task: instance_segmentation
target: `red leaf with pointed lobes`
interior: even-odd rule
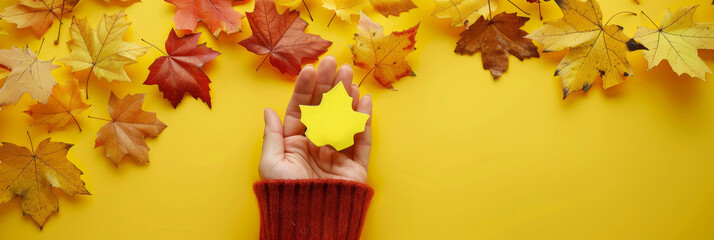
[[[273,0],[256,0],[253,13],[246,13],[253,35],[239,43],[248,50],[257,54],[262,55],[267,54],[266,58],[269,58],[272,65],[279,69],[282,73],[286,72],[293,75],[297,75],[300,71],[302,67],[302,59],[308,59],[317,60],[319,56],[327,51],[332,42],[323,39],[317,35],[305,33],[304,31],[308,24],[303,19],[299,18],[299,13],[296,11],[285,12],[284,14],[278,14]]]
[[[167,2],[176,5],[177,9],[176,13],[173,19],[178,30],[194,32],[198,21],[203,21],[214,36],[218,37],[221,31],[226,32],[226,34],[230,34],[241,31],[241,20],[244,16],[232,8],[234,0],[164,0]]]
[[[209,86],[210,80],[201,68],[204,64],[216,58],[220,53],[211,49],[204,43],[197,45],[198,40],[200,33],[189,34],[179,38],[173,28],[164,44],[168,55],[157,58],[149,68],[150,72],[144,84],[149,85],[155,84],[159,86],[159,90],[164,94],[164,97],[170,101],[174,108],[181,102],[186,92],[190,93],[196,99],[200,98],[204,102],[211,108],[210,90]]]

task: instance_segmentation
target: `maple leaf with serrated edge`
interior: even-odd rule
[[[698,55],[698,49],[714,49],[714,23],[695,23],[693,19],[697,6],[683,7],[673,12],[667,10],[661,22],[661,27],[652,22],[657,29],[651,29],[644,27],[639,27],[634,39],[641,43],[650,50],[642,51],[642,53],[648,62],[648,70],[660,64],[663,60],[667,60],[672,70],[679,75],[686,74],[704,80],[706,73],[711,73],[711,71],[704,61]]]
[[[393,90],[392,83],[406,76],[415,76],[411,68],[405,60],[406,56],[415,50],[416,39],[415,39],[419,24],[406,30],[385,35],[381,26],[371,21],[369,17],[361,12],[358,27],[358,32],[354,37],[356,44],[350,46],[352,52],[354,64],[360,68],[370,69],[367,75],[372,71],[375,79],[383,86]]]
[[[436,5],[432,15],[441,18],[449,18],[452,20],[451,27],[468,26],[476,21],[481,16],[487,15],[491,11],[495,11],[497,7],[496,1],[482,0],[434,0]],[[489,9],[489,4],[491,5]]]
[[[580,90],[588,91],[598,76],[602,78],[605,89],[623,82],[623,76],[628,77],[633,75],[631,67],[626,58],[626,51],[632,51],[646,49],[643,45],[628,37],[622,32],[623,28],[617,25],[608,25],[602,21],[602,13],[598,3],[593,0],[555,0],[564,15],[562,19],[546,22],[542,27],[525,37],[541,42],[544,47],[544,52],[555,51],[571,48],[556,69],[555,76],[562,76],[563,99],[573,92]]]
[[[483,68],[489,70],[494,79],[498,79],[508,68],[509,64],[509,54],[514,56],[521,60],[533,57],[539,57],[537,47],[533,44],[532,40],[524,38],[528,33],[520,29],[530,18],[517,16],[516,13],[504,13],[497,14],[490,20],[481,17],[472,25],[461,33],[461,38],[457,43],[455,52],[462,55],[472,55],[477,52],[481,52]]]
[[[137,58],[145,54],[148,48],[132,42],[124,42],[123,38],[126,31],[131,23],[126,20],[126,14],[120,10],[117,14],[111,15],[104,15],[100,21],[96,29],[91,28],[87,20],[73,18],[70,30],[72,39],[67,43],[72,53],[59,60],[67,65],[72,67],[72,71],[75,72],[89,68],[90,72],[87,77],[87,84],[92,73],[99,79],[103,78],[109,81],[131,81],[123,66],[135,63]]]
[[[52,141],[48,138],[41,142],[35,151],[11,143],[3,142],[0,148],[0,203],[5,203],[20,195],[23,213],[31,216],[34,221],[42,228],[51,214],[58,211],[58,200],[51,188],[58,188],[67,194],[73,196],[77,194],[90,195],[80,177],[83,173],[71,162],[66,158],[67,152],[74,145],[65,143]]]
[[[226,34],[230,34],[241,31],[241,20],[244,16],[232,8],[233,0],[164,0],[176,6],[177,10],[173,19],[177,30],[194,32],[198,21],[204,22],[213,36],[217,38],[221,32],[225,32]]]
[[[158,57],[149,68],[150,72],[144,84],[149,85],[155,84],[159,86],[159,90],[164,94],[164,97],[170,101],[174,108],[181,102],[186,92],[190,93],[195,98],[199,98],[211,108],[210,87],[209,89],[210,78],[200,69],[203,65],[221,54],[206,46],[207,43],[197,44],[200,33],[186,35],[180,38],[176,35],[175,31],[172,29],[165,43],[166,52],[164,56]]]
[[[19,0],[19,2],[6,8],[4,12],[0,13],[0,17],[11,23],[16,24],[18,28],[31,28],[38,38],[42,36],[50,27],[53,23],[55,19],[59,19],[66,14],[70,13],[80,0]]]
[[[98,132],[95,142],[95,148],[105,146],[107,157],[117,166],[122,159],[132,159],[140,163],[149,163],[149,158],[148,152],[149,148],[145,141],[145,137],[156,137],[168,126],[156,118],[156,114],[152,112],[146,112],[141,109],[144,101],[144,94],[128,95],[121,100],[112,92],[108,104],[108,110],[111,120],[107,119],[102,119],[108,121]],[[101,118],[91,117],[97,119]]]
[[[273,2],[268,0],[256,0],[254,11],[250,13],[246,13],[253,35],[238,43],[248,50],[259,55],[267,55],[261,64],[269,57],[271,65],[277,68],[283,73],[288,73],[294,75],[298,75],[302,67],[302,61],[306,59],[317,60],[319,55],[325,53],[332,42],[322,39],[319,35],[305,33],[304,31],[308,24],[303,19],[299,18],[299,13],[295,11],[287,12],[283,14],[278,13]]]
[[[89,105],[82,101],[83,91],[78,89],[76,79],[72,79],[67,83],[63,85],[55,85],[51,96],[46,104],[38,103],[31,106],[24,112],[33,118],[35,123],[48,125],[48,132],[62,127],[68,124],[71,119],[77,126],[80,132],[82,131],[78,121],[77,120],[77,116],[83,111],[90,107]]]
[[[52,93],[52,89],[57,83],[50,71],[60,67],[49,61],[39,60],[36,54],[27,47],[21,49],[14,47],[11,49],[4,49],[0,50],[0,64],[12,70],[7,77],[4,84],[0,90],[0,106],[16,103],[24,93],[28,93],[36,100],[41,103],[47,103]]]
[[[330,22],[331,23],[335,16],[338,16],[344,21],[351,23],[351,16],[354,15],[359,14],[365,7],[369,6],[370,2],[369,0],[323,0],[323,7],[327,9],[332,10],[335,12]],[[328,25],[329,28],[329,22]]]
[[[412,9],[417,8],[417,7],[412,0],[371,0],[371,4],[374,9],[378,12],[385,17],[388,17],[389,15],[398,16],[403,12],[407,12]]]

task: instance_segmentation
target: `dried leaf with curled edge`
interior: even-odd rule
[[[51,214],[58,211],[58,201],[51,187],[58,188],[72,196],[76,194],[90,195],[80,177],[83,173],[71,162],[66,157],[67,152],[73,145],[60,142],[55,142],[48,138],[41,142],[35,151],[11,143],[3,142],[0,148],[0,203],[5,203],[20,195],[23,213],[31,216],[34,221],[42,228]]]
[[[362,68],[369,69],[373,74],[375,79],[383,86],[392,90],[392,83],[406,76],[415,76],[411,68],[405,60],[406,56],[415,50],[416,39],[415,39],[419,24],[404,31],[399,32],[395,32],[385,36],[381,26],[371,21],[371,19],[363,13],[360,13],[360,18],[358,26],[358,32],[354,37],[356,44],[350,46],[352,52],[354,64]]]
[[[90,68],[90,72],[93,72],[97,78],[104,78],[108,81],[131,81],[124,69],[125,65],[136,63],[136,59],[145,54],[148,48],[132,42],[124,42],[123,38],[126,31],[131,23],[126,20],[126,15],[123,11],[119,11],[116,15],[104,15],[95,29],[91,28],[86,19],[73,19],[70,29],[72,39],[67,43],[72,53],[59,60],[72,68],[73,73],[74,72]]]
[[[370,2],[369,0],[323,0],[323,7],[334,11],[336,16],[338,16],[344,21],[351,23],[351,16],[359,14],[365,7],[369,6]]]
[[[177,30],[195,32],[198,21],[204,22],[213,36],[217,38],[222,31],[229,34],[241,31],[241,20],[244,16],[232,8],[233,0],[164,0],[167,2],[173,4],[178,8],[173,19]]]
[[[0,18],[4,19],[9,22],[17,24],[17,28],[32,28],[33,31],[38,38],[42,36],[51,26],[55,20],[70,13],[80,0],[19,0],[19,2],[6,8],[4,12],[0,13]]]
[[[504,12],[494,16],[490,21],[481,16],[473,25],[461,33],[461,38],[457,43],[455,52],[462,55],[466,54],[472,55],[477,52],[481,52],[483,68],[489,70],[494,79],[498,79],[508,68],[509,64],[509,54],[514,56],[521,60],[533,57],[539,57],[538,50],[531,40],[524,38],[528,33],[520,29],[530,19],[526,17],[520,17],[515,13],[508,14]]]
[[[7,77],[4,84],[0,90],[0,106],[16,103],[24,93],[28,93],[36,100],[41,103],[47,103],[52,93],[52,89],[57,83],[50,71],[60,67],[49,61],[39,60],[36,54],[27,47],[21,49],[14,47],[11,49],[4,49],[0,50],[0,64],[12,70]]]
[[[333,43],[313,34],[309,34],[304,32],[308,24],[304,20],[299,17],[299,13],[296,11],[285,12],[283,15],[278,13],[273,2],[268,0],[256,0],[254,11],[250,13],[246,13],[253,35],[238,43],[248,50],[259,55],[267,55],[263,61],[269,58],[272,65],[279,69],[282,74],[286,72],[293,75],[298,75],[302,67],[302,63],[303,59],[312,59],[317,60],[318,56],[326,52],[328,47]]]
[[[152,112],[146,112],[142,110],[144,98],[144,94],[128,95],[120,100],[113,92],[109,98],[108,109],[111,120],[98,131],[95,143],[95,148],[103,146],[106,146],[106,156],[117,166],[122,159],[132,159],[140,163],[149,163],[149,157],[148,153],[149,148],[145,142],[145,137],[157,137],[167,126],[162,122],[156,118],[156,114]]]
[[[452,20],[451,27],[468,26],[475,22],[480,16],[488,15],[489,11],[495,11],[497,7],[496,1],[490,1],[491,6],[489,10],[489,0],[434,0],[436,6],[432,15],[441,18],[449,18]]]
[[[354,135],[365,130],[365,125],[369,117],[368,114],[357,112],[353,110],[352,105],[353,100],[347,93],[343,84],[338,83],[329,91],[323,94],[323,97],[319,105],[315,106],[305,105],[300,105],[301,117],[301,122],[306,126],[306,130],[305,134],[311,142],[317,146],[331,145],[338,151],[348,148],[354,144]]]
[[[385,17],[388,17],[389,15],[398,16],[403,12],[407,12],[412,9],[417,8],[417,6],[410,0],[371,0],[371,4],[374,9]]]
[[[597,2],[593,0],[555,0],[564,15],[562,19],[546,22],[544,26],[525,37],[538,41],[544,45],[544,52],[570,49],[556,69],[555,76],[562,76],[563,98],[575,91],[581,90],[588,91],[598,76],[602,78],[605,89],[623,82],[623,76],[628,77],[633,75],[631,67],[626,58],[626,52],[631,51],[646,49],[643,45],[628,37],[622,32],[623,28],[617,25],[605,25],[602,20],[602,13]]]
[[[24,112],[33,118],[35,123],[48,125],[48,132],[63,127],[66,125],[72,120],[77,126],[80,132],[82,131],[78,121],[77,120],[77,116],[83,111],[90,107],[89,105],[82,101],[83,93],[85,91],[78,89],[76,79],[72,79],[67,83],[63,85],[54,85],[53,92],[49,100],[46,104],[38,103],[31,106]]]
[[[673,12],[667,10],[661,22],[661,27],[655,25],[658,29],[651,29],[644,27],[639,27],[634,39],[641,43],[650,50],[642,51],[645,58],[648,62],[648,70],[660,64],[663,60],[667,60],[672,70],[679,75],[685,74],[705,80],[705,75],[712,72],[706,64],[698,55],[698,49],[714,49],[714,23],[695,23],[693,17],[697,6],[683,7]]]

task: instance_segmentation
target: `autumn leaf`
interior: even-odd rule
[[[49,100],[46,104],[40,103],[30,106],[28,110],[24,112],[33,118],[35,123],[42,124],[47,124],[50,132],[56,129],[61,128],[68,124],[70,120],[76,124],[81,133],[81,128],[77,120],[77,116],[83,111],[90,107],[89,105],[82,101],[83,91],[77,88],[76,79],[72,79],[67,83],[63,85],[55,85]]]
[[[41,142],[35,151],[25,147],[21,147],[11,143],[3,142],[0,148],[0,203],[5,203],[20,195],[23,214],[29,215],[41,228],[51,214],[58,211],[58,201],[51,187],[58,188],[68,194],[73,196],[77,194],[90,195],[80,177],[83,173],[71,162],[66,157],[67,152],[73,145],[60,142],[55,142],[48,138]]]
[[[16,103],[24,93],[28,93],[36,100],[41,103],[47,103],[52,93],[52,87],[58,83],[52,75],[51,71],[59,67],[50,61],[39,60],[36,54],[34,53],[27,46],[21,49],[14,47],[11,49],[4,49],[0,50],[0,65],[5,66],[11,70],[2,88],[0,88],[0,106]]]
[[[468,26],[476,21],[481,16],[488,15],[490,11],[495,11],[497,7],[496,1],[482,0],[434,0],[436,5],[432,15],[441,18],[449,18],[452,20],[451,27]],[[491,6],[489,7],[489,1]]]
[[[131,81],[124,69],[125,65],[136,63],[136,59],[146,53],[147,48],[138,44],[130,42],[124,42],[123,37],[131,23],[126,20],[126,15],[123,11],[119,11],[116,15],[105,15],[100,21],[96,29],[91,28],[87,20],[73,18],[70,30],[72,38],[68,43],[71,53],[60,61],[71,67],[73,72],[80,71],[89,68],[92,73],[99,79],[103,78],[109,81]]]
[[[0,18],[6,19],[8,22],[17,24],[17,28],[31,28],[38,38],[42,36],[50,27],[53,23],[55,19],[61,19],[62,15],[70,13],[79,0],[19,0],[18,3],[6,8],[4,12],[0,13]]]
[[[623,27],[616,25],[608,25],[602,21],[602,13],[597,2],[593,0],[582,1],[578,0],[554,0],[563,11],[564,17],[558,20],[546,22],[543,26],[526,37],[537,41],[544,45],[544,52],[565,50],[563,49],[571,48],[556,69],[555,76],[562,76],[563,98],[575,91],[581,90],[588,91],[597,77],[600,76],[603,80],[603,87],[606,89],[622,82],[623,76],[628,77],[633,75],[631,67],[626,58],[627,51],[646,49],[643,45],[628,37],[622,31]]]
[[[323,94],[320,104],[316,106],[306,105],[300,105],[301,121],[307,128],[305,134],[311,142],[317,146],[331,145],[338,151],[344,150],[354,144],[354,135],[365,130],[365,125],[369,117],[367,114],[354,111],[352,107],[353,99],[347,92],[343,84],[336,84],[331,90]]]
[[[371,4],[374,9],[385,17],[388,17],[389,15],[398,16],[403,12],[407,12],[412,9],[417,8],[417,6],[410,0],[371,0]]]
[[[651,29],[644,27],[639,27],[634,39],[641,43],[650,50],[648,50],[642,52],[648,63],[648,71],[659,64],[664,60],[668,60],[670,68],[679,75],[685,74],[705,80],[705,73],[712,73],[708,66],[698,55],[698,49],[714,49],[714,23],[695,23],[693,19],[697,6],[690,7],[682,7],[673,12],[667,10],[659,27],[653,22],[657,29]]]
[[[122,99],[118,99],[118,97],[112,92],[108,104],[108,111],[111,118],[98,132],[95,144],[95,148],[105,146],[107,157],[117,166],[122,159],[132,159],[140,163],[149,163],[149,157],[148,153],[149,148],[145,142],[145,137],[156,137],[168,126],[156,118],[156,114],[152,112],[146,112],[141,109],[144,101],[144,94],[128,95]]]
[[[338,16],[344,21],[351,23],[351,15],[356,15],[360,13],[365,7],[369,6],[370,2],[369,0],[323,0],[323,7],[330,10],[333,10],[335,13],[332,18]],[[332,19],[329,21],[332,22]]]
[[[371,72],[374,72],[374,78],[383,86],[392,90],[392,83],[406,76],[415,76],[411,68],[405,60],[406,56],[415,50],[416,36],[419,24],[404,31],[399,32],[395,32],[385,36],[381,26],[371,21],[369,17],[361,12],[358,27],[358,32],[354,38],[357,44],[350,46],[352,52],[354,64],[359,67],[367,69]]]
[[[211,104],[210,91],[209,87],[210,79],[201,69],[203,65],[221,54],[206,46],[207,43],[197,44],[200,33],[186,35],[180,38],[176,34],[173,28],[165,43],[165,47],[168,54],[157,58],[149,68],[150,72],[144,84],[149,85],[155,84],[159,86],[159,90],[164,93],[164,97],[170,101],[174,108],[180,103],[186,92],[190,93],[195,98],[199,98],[205,102],[210,108]]]
[[[253,35],[238,43],[248,50],[259,55],[267,55],[261,64],[269,57],[270,63],[284,73],[296,75],[300,72],[303,59],[317,60],[319,55],[325,53],[332,42],[322,39],[318,35],[303,33],[308,24],[303,19],[299,18],[299,13],[295,11],[287,12],[283,14],[278,13],[272,1],[266,0],[256,0],[253,13],[246,13]]]
[[[515,13],[510,14],[505,12],[497,15],[490,20],[481,17],[472,25],[461,33],[461,38],[457,43],[455,52],[462,55],[472,55],[477,52],[481,52],[483,68],[490,71],[494,79],[497,79],[508,69],[509,63],[508,55],[513,55],[522,61],[522,60],[533,57],[539,57],[537,48],[530,39],[524,38],[528,33],[520,29],[530,19],[526,17],[520,17]]]
[[[222,31],[229,34],[241,31],[241,20],[244,16],[232,8],[233,0],[164,0],[167,2],[177,6],[177,10],[173,19],[177,30],[195,32],[198,21],[203,21],[216,39]]]

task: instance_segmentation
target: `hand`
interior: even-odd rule
[[[320,63],[316,71],[313,67],[309,65],[302,69],[296,81],[294,91],[286,111],[284,127],[276,112],[269,108],[264,109],[265,129],[261,160],[259,166],[259,172],[262,179],[342,179],[366,183],[368,162],[371,148],[371,123],[372,99],[368,94],[360,99],[358,86],[352,83],[353,72],[350,66],[342,65],[335,76],[336,62],[333,56],[327,56]],[[353,99],[352,108],[359,112],[369,114],[370,118],[367,122],[364,132],[356,134],[354,138],[355,145],[341,151],[337,151],[331,146],[317,147],[304,135],[306,128],[300,121],[301,115],[299,105],[318,105],[324,93],[337,84],[343,84],[348,93]]]

